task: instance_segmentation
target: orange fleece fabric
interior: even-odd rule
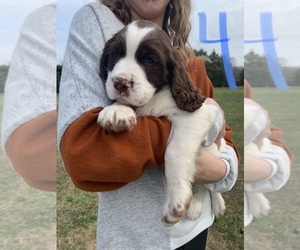
[[[271,134],[269,137],[269,138],[274,145],[281,147],[286,151],[289,157],[291,162],[291,165],[292,167],[293,159],[294,161],[293,156],[289,148],[282,142],[281,137],[282,131],[277,127],[271,124]],[[253,99],[253,94],[251,86],[247,80],[244,80],[244,97],[246,98]]]
[[[11,162],[14,168],[23,178],[29,185],[35,188],[47,191],[56,191],[56,119],[56,109],[30,121],[24,124],[14,131],[7,141],[6,148],[7,155]]]
[[[171,123],[166,118],[148,117],[138,117],[136,125],[132,131],[125,131],[117,133],[112,132],[108,133],[97,124],[98,113],[103,109],[96,108],[87,112],[71,124],[63,135],[60,147],[61,154],[65,167],[73,182],[79,188],[88,191],[110,191],[121,187],[140,178],[148,164],[154,167],[164,166],[164,155],[171,127]],[[192,81],[204,96],[214,98],[214,93],[213,87],[207,75],[204,63],[198,58],[193,58],[186,68]],[[232,139],[232,130],[227,126],[226,140],[229,145],[233,147],[237,151]]]

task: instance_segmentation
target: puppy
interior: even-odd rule
[[[262,113],[256,108],[252,108],[248,105],[245,105],[244,110],[244,118],[245,144],[244,151],[257,157],[261,157],[262,153],[266,151],[271,145],[269,138],[264,138],[262,141],[262,146],[259,148],[253,141],[259,133],[263,128],[262,123],[264,123],[265,118],[262,117]],[[251,192],[245,191],[248,201],[248,205],[250,212],[254,217],[258,217],[262,215],[267,215],[270,209],[269,201],[264,195],[263,193],[259,192]]]
[[[140,20],[130,24],[112,37],[105,45],[100,64],[100,76],[105,85],[108,97],[116,102],[102,110],[99,114],[97,122],[108,131],[118,132],[124,130],[130,131],[136,123],[136,116],[166,116],[172,123],[172,129],[165,155],[166,198],[162,211],[162,220],[165,225],[172,225],[176,223],[182,218],[189,206],[187,216],[191,219],[196,219],[201,215],[204,187],[200,185],[191,190],[195,172],[195,158],[204,139],[216,118],[216,114],[203,104],[205,99],[194,86],[190,80],[180,53],[172,45],[168,36],[161,28],[149,21]],[[212,204],[215,215],[221,215],[225,208],[223,197],[218,193],[212,193]],[[211,150],[218,154],[217,145],[212,145]]]

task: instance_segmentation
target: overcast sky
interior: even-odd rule
[[[264,12],[268,12],[272,14],[273,33],[276,40],[275,45],[278,57],[284,57],[288,66],[300,66],[300,30],[299,26],[300,22],[300,0],[287,0],[289,1],[281,0],[246,0],[244,6],[244,34],[245,40],[259,39],[261,37],[260,30],[260,13]],[[251,48],[261,54],[263,53],[262,44],[244,44],[244,52],[247,53]]]
[[[0,64],[8,64],[12,55],[13,51],[19,35],[19,32],[24,21],[28,14],[40,7],[46,4],[53,2],[53,0],[9,0],[0,0]]]
[[[220,44],[206,44],[200,43],[199,36],[199,21],[198,12],[205,12],[207,19],[207,39],[219,39],[219,12],[226,12],[227,18],[227,27],[229,42],[229,48],[230,56],[235,58],[238,65],[243,65],[243,55],[251,49],[263,54],[262,44],[244,44],[244,38],[248,40],[260,38],[260,12],[271,12],[273,19],[273,32],[277,40],[275,43],[278,57],[285,57],[288,66],[300,66],[300,30],[298,26],[300,23],[300,0],[238,0],[212,0],[208,1],[200,0],[193,0],[193,9],[191,17],[192,29],[190,40],[191,45],[197,50],[201,48],[210,52],[214,49],[221,54],[221,49]],[[20,0],[16,1],[4,0],[0,0],[0,64],[9,63],[22,24],[26,16],[34,10],[43,5],[53,2],[53,0]],[[81,7],[91,1],[89,0],[57,0],[57,59],[58,63],[62,62],[65,47],[68,35],[68,30],[74,13]]]

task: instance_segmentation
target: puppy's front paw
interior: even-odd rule
[[[106,107],[100,112],[98,116],[97,123],[101,125],[101,127],[102,127],[108,131],[121,132],[119,131],[128,130],[128,131],[132,130],[136,123],[136,115],[132,108],[121,104],[113,104],[113,105]]]

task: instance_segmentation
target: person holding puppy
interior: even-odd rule
[[[164,117],[140,117],[131,132],[107,133],[97,123],[97,118],[103,107],[111,104],[99,76],[99,62],[105,42],[126,25],[135,20],[146,19],[158,24],[170,37],[173,44],[181,53],[192,81],[202,94],[208,97],[206,102],[222,117],[221,122],[214,124],[204,143],[206,147],[220,140],[224,134],[227,144],[218,159],[207,150],[201,150],[196,158],[197,172],[195,182],[206,186],[210,190],[216,192],[225,192],[232,188],[237,178],[238,152],[232,140],[232,131],[225,123],[222,111],[213,99],[214,93],[213,87],[206,73],[204,63],[193,55],[192,49],[186,45],[190,29],[189,18],[192,3],[188,0],[182,1],[146,1],[118,0],[88,4],[78,11],[73,19],[63,64],[60,92],[58,128],[58,144],[64,165],[74,184],[79,188],[87,191],[98,192],[99,199],[97,249],[205,249],[207,234],[207,228],[211,226],[214,220],[209,193],[207,190],[203,205],[203,212],[197,220],[191,221],[185,218],[171,227],[164,227],[160,219],[160,212],[164,197],[163,169],[164,155],[172,124]]]
[[[270,122],[268,112],[259,104],[252,99],[252,92],[250,84],[245,79],[244,83],[245,89],[244,93],[245,121],[250,120],[249,115],[246,111],[249,110],[256,113],[256,115],[249,124],[245,127],[244,136],[245,151],[244,162],[244,188],[245,192],[244,199],[244,225],[247,226],[251,223],[254,217],[258,217],[262,215],[266,215],[270,209],[269,201],[262,195],[264,193],[277,191],[283,187],[289,179],[290,173],[290,167],[293,161],[293,157],[288,147],[281,141],[280,137],[281,131]],[[258,154],[253,150],[247,150],[248,145],[252,143],[256,146]],[[259,193],[260,199],[252,198],[257,193]]]

